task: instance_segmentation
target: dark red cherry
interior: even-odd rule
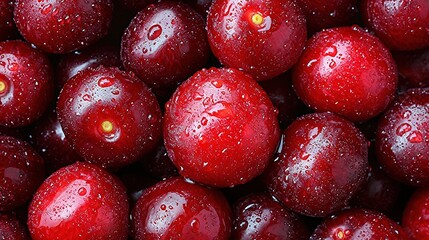
[[[429,239],[429,231],[428,227],[429,221],[429,190],[425,187],[414,192],[412,196],[409,200],[406,207],[403,212],[402,225],[405,230],[408,234],[410,240],[414,240]]]
[[[44,54],[22,41],[15,40],[13,41],[0,42],[0,113],[0,125],[11,127],[24,126],[33,122],[42,115],[49,105],[53,95],[53,88],[52,69],[49,60]]]
[[[125,32],[122,39],[121,50],[121,57],[125,68],[133,72],[148,85],[154,87],[158,87],[175,85],[184,80],[203,67],[207,61],[209,56],[209,46],[207,40],[206,32],[204,28],[204,19],[189,6],[178,2],[162,2],[148,7],[141,11],[132,21]]]
[[[390,48],[396,50],[414,50],[429,47],[429,1],[425,0],[362,0],[362,14],[366,25]]]
[[[377,38],[357,27],[353,26],[329,29],[314,35],[308,42],[305,50],[294,69],[293,82],[296,92],[303,102],[312,108],[320,112],[329,111],[339,114],[353,121],[361,121],[370,119],[382,112],[393,98],[396,90],[397,82],[397,72],[395,63],[389,51]]]
[[[28,143],[8,136],[0,136],[0,211],[9,211],[14,209],[23,204],[28,200],[30,200],[32,196],[44,179],[44,161]]]
[[[23,224],[19,222],[13,214],[1,213],[0,214],[0,239],[7,240],[31,240],[31,239],[26,228]]]
[[[285,208],[277,202],[272,199],[268,194],[252,194],[241,199],[234,205],[234,219],[232,235],[231,239],[267,239],[280,240],[282,239],[307,240],[310,235],[309,229],[306,226],[303,218],[291,211]]]
[[[291,210],[310,216],[326,216],[346,206],[348,201],[366,179],[368,168],[368,152],[366,140],[361,132],[350,122],[332,113],[313,113],[299,118],[290,125],[284,132],[284,143],[280,158],[271,165],[266,179],[270,192]]]
[[[189,240],[210,239],[226,240],[229,239],[231,228],[231,210],[225,198],[220,192],[187,182],[181,178],[171,178],[157,184],[145,191],[138,201],[132,212],[133,226],[133,232],[136,240],[167,239],[185,239]]]
[[[397,52],[393,55],[398,67],[399,73],[407,82],[409,86],[414,87],[429,87],[429,48],[408,52]]]
[[[27,0],[16,0],[14,12],[14,19],[19,30],[24,38],[46,52],[53,53],[67,53],[85,47],[94,43],[107,34],[113,11],[113,5],[111,0],[70,0],[66,1],[60,0],[41,1]]]
[[[178,176],[178,171],[176,167],[172,162],[168,155],[164,145],[164,141],[162,139],[153,150],[149,153],[144,156],[140,161],[145,171],[152,176],[160,179],[167,178],[173,176]]]
[[[58,117],[66,137],[71,143],[74,149],[87,161],[107,167],[120,167],[136,161],[144,154],[150,151],[161,137],[161,111],[156,99],[147,86],[133,75],[122,71],[116,68],[101,67],[95,69],[89,68],[79,73],[66,83],[59,97],[57,107]]]
[[[212,4],[213,0],[183,0],[183,1],[191,6],[202,16],[206,19],[210,8]]]
[[[125,11],[135,15],[140,11],[150,4],[153,4],[160,1],[158,0],[114,0],[115,10],[120,9],[120,11]]]
[[[326,219],[321,225],[319,225],[309,240],[331,239],[334,240],[363,240],[378,239],[401,240],[407,240],[407,236],[401,226],[381,213],[373,211],[361,209],[350,209]]]
[[[128,233],[129,207],[126,192],[119,180],[111,175],[103,169],[93,164],[79,162],[60,169],[45,180],[35,194],[28,211],[28,225],[31,235],[34,240],[50,239],[112,239],[123,240],[127,239]]]
[[[178,88],[166,105],[166,111],[164,117],[164,134],[165,146],[169,155],[173,162],[179,169],[180,174],[198,182],[213,186],[222,187],[232,186],[245,183],[263,172],[268,164],[276,149],[279,139],[279,126],[277,120],[277,114],[268,96],[258,84],[248,75],[234,69],[222,69],[212,68],[201,70],[182,84]]]
[[[17,30],[15,24],[13,20],[13,12],[15,0],[0,0],[0,41],[3,41],[9,39],[16,36],[17,34]]]
[[[394,178],[405,183],[417,186],[429,186],[429,89],[410,89],[395,100],[379,121],[376,139],[377,157],[384,170],[385,170]]]
[[[298,59],[304,47],[306,39],[306,33],[305,18],[299,7],[292,0],[219,0],[212,3],[207,20],[208,37],[211,48],[214,54],[225,66],[242,70],[250,74],[257,80],[265,80],[270,79],[288,70]]]

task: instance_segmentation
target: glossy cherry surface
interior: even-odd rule
[[[135,72],[137,76],[147,84],[155,87],[175,85],[184,80],[203,67],[207,61],[209,56],[209,46],[207,40],[206,32],[204,28],[205,23],[203,18],[189,6],[178,2],[163,2],[148,7],[143,10],[135,17],[126,30],[122,39],[121,50],[121,58],[126,69]]]
[[[409,200],[406,207],[403,212],[402,225],[409,236],[410,240],[429,239],[429,231],[428,227],[429,221],[429,191],[426,187],[425,189],[420,189],[415,192]]]
[[[0,0],[0,41],[6,40],[17,35],[17,30],[15,24],[13,20],[13,14],[14,4],[15,0]]]
[[[407,240],[407,236],[401,226],[381,213],[373,211],[361,209],[354,209],[350,210],[347,210],[331,217],[326,219],[321,225],[319,225],[309,240],[329,239],[338,240],[365,240],[378,239],[401,240]]]
[[[309,106],[319,112],[330,111],[343,116],[353,121],[361,121],[370,119],[382,112],[393,98],[396,90],[397,82],[397,70],[393,59],[387,48],[375,37],[356,26],[329,29],[314,35],[307,43],[306,49],[294,69],[293,83],[299,97]]]
[[[19,30],[24,38],[46,52],[53,53],[66,53],[74,50],[79,49],[94,43],[107,34],[113,11],[113,5],[111,0],[70,0],[66,1],[60,0],[39,1],[27,0],[16,0],[14,12],[14,19]]]
[[[167,151],[174,164],[178,167],[181,175],[211,186],[224,187],[242,184],[261,174],[268,164],[276,149],[279,139],[279,126],[277,120],[277,114],[268,96],[258,84],[248,75],[234,69],[222,69],[212,68],[208,70],[203,69],[182,84],[178,88],[166,105],[166,111],[164,117],[164,138]]]
[[[117,179],[101,168],[95,165],[87,163],[75,163],[59,170],[46,179],[35,194],[29,208],[28,217],[28,225],[31,235],[34,240],[50,239],[59,239],[63,240],[70,239],[116,239],[118,240],[127,239],[128,233],[129,207],[126,192],[123,186]]]
[[[306,34],[305,18],[299,7],[292,0],[216,0],[211,6],[207,20],[208,37],[211,48],[215,56],[219,59],[221,63],[228,67],[241,69],[250,74],[257,80],[267,80],[287,71],[298,59],[303,49],[306,39]]]
[[[44,171],[44,161],[28,143],[8,136],[0,136],[0,211],[10,211],[30,200],[33,194],[45,178]]]
[[[429,47],[429,2],[426,0],[362,0],[362,14],[366,25],[390,48],[396,50],[414,50]]]
[[[57,106],[57,110],[60,122],[66,137],[71,143],[75,150],[87,161],[107,167],[120,167],[136,161],[144,154],[150,151],[161,137],[161,112],[157,100],[146,85],[130,73],[124,72],[116,68],[99,67],[95,69],[86,69],[68,81],[61,92]]]
[[[53,94],[53,88],[52,69],[48,58],[41,52],[33,48],[27,43],[16,40],[11,41],[0,42],[0,113],[0,125],[11,127],[24,126],[33,122],[42,115],[49,105],[52,100]]]
[[[243,198],[234,204],[234,219],[233,230],[231,239],[267,239],[280,240],[282,239],[307,240],[310,235],[310,233],[305,224],[303,218],[284,207],[274,200],[267,194],[253,194]]]
[[[418,186],[429,186],[429,89],[410,89],[402,95],[398,97],[385,113],[379,122],[376,139],[377,157],[384,170],[385,170],[394,178],[405,183]]]
[[[399,73],[407,82],[411,87],[429,87],[429,48],[425,49],[407,52],[398,52],[393,55],[397,64]]]
[[[220,192],[187,182],[181,178],[171,178],[157,184],[145,191],[138,201],[132,213],[133,225],[133,233],[136,240],[165,239],[188,239],[186,240],[209,239],[228,240],[230,235],[231,227],[231,210],[225,198]]]
[[[366,179],[368,168],[368,152],[366,140],[361,132],[350,122],[332,113],[316,113],[305,115],[297,119],[284,132],[284,143],[279,160],[270,165],[268,172],[267,182],[270,192],[286,206],[292,210],[305,215],[322,217],[339,210],[347,205],[348,201]]]
[[[31,239],[26,228],[23,224],[19,222],[13,214],[4,213],[0,213],[0,239],[5,240],[31,240]]]

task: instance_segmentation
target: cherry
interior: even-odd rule
[[[107,34],[113,11],[113,5],[111,0],[75,0],[71,1],[55,0],[45,1],[23,0],[16,0],[14,12],[14,19],[19,30],[24,38],[46,52],[55,53],[67,53],[85,47],[94,43]]]
[[[209,43],[214,54],[225,66],[239,69],[251,74],[257,80],[267,80],[287,71],[298,59],[304,47],[306,39],[306,33],[305,18],[301,11],[294,1],[288,0],[253,0],[249,1],[245,0],[219,0],[213,2],[208,15],[207,24]]]
[[[146,190],[139,199],[132,213],[134,235],[136,240],[145,239],[185,239],[189,240],[196,239],[229,239],[231,228],[231,210],[225,198],[220,192],[203,187],[196,184],[189,183],[180,178],[176,177],[161,182]]]
[[[31,239],[24,225],[19,222],[14,215],[10,214],[0,213],[0,239],[8,240],[6,239],[15,240],[31,240]]]
[[[44,161],[28,143],[8,136],[0,136],[0,199],[0,211],[10,211],[22,205],[31,198],[33,194],[42,182],[44,179]]]
[[[362,14],[366,25],[373,30],[378,37],[390,48],[396,50],[414,50],[429,47],[429,2],[425,0],[362,0]]]
[[[236,203],[234,209],[234,226],[231,239],[283,239],[306,240],[311,235],[305,224],[303,218],[289,210],[285,208],[277,202],[272,199],[268,194],[253,194],[243,198]]]
[[[47,108],[53,96],[53,88],[52,69],[49,60],[45,55],[24,42],[17,40],[0,42],[0,110],[2,114],[0,114],[0,125],[11,127],[23,126],[28,125],[40,117]]]
[[[429,182],[429,89],[410,89],[402,95],[398,97],[384,114],[379,122],[376,138],[377,157],[384,170],[385,170],[394,178],[405,183],[417,186],[427,186]]]
[[[164,134],[165,146],[169,155],[173,162],[179,169],[180,174],[198,182],[213,186],[222,187],[232,186],[245,183],[260,174],[265,169],[276,149],[280,135],[276,112],[266,93],[250,76],[234,69],[222,69],[213,68],[201,70],[182,84],[178,88],[166,105],[166,111],[164,117]]]
[[[410,240],[429,239],[429,231],[428,227],[427,227],[429,223],[428,219],[429,219],[428,215],[429,211],[428,207],[429,199],[429,189],[419,189],[414,192],[412,196],[409,200],[403,212],[402,224],[405,230],[408,234]]]
[[[296,91],[301,100],[309,106],[319,112],[330,111],[343,116],[353,121],[363,121],[374,117],[383,111],[394,97],[397,84],[396,66],[392,57],[388,50],[377,38],[357,27],[353,26],[328,29],[313,36],[308,42],[305,50],[294,69],[293,82]]]
[[[66,83],[59,97],[57,108],[59,119],[66,137],[71,143],[73,147],[86,161],[99,164],[105,167],[120,167],[136,161],[143,155],[151,150],[161,137],[161,111],[155,97],[144,83],[131,74],[121,71],[116,68],[108,68],[101,66],[95,69],[89,68],[79,73]]]
[[[153,4],[159,1],[157,0],[114,0],[115,10],[117,8],[123,11],[126,11],[134,15],[135,15],[140,11],[150,4]]]
[[[44,181],[35,194],[28,211],[28,226],[33,240],[50,239],[127,239],[128,231],[129,206],[125,189],[118,179],[109,174],[108,172],[97,166],[92,164],[78,162],[63,168],[57,171]]]
[[[408,84],[412,87],[429,87],[429,48],[425,48],[427,49],[413,51],[409,52],[397,52],[393,55],[398,66],[398,69],[401,76],[404,77]]]
[[[159,87],[175,85],[184,80],[198,70],[202,68],[207,61],[209,56],[209,47],[204,26],[204,19],[190,7],[181,3],[173,2],[163,2],[155,5],[151,5],[140,12],[133,20],[125,32],[122,39],[121,50],[121,57],[125,68],[134,72],[142,80],[150,86],[155,87]]]
[[[346,206],[348,201],[366,179],[368,168],[368,153],[367,144],[363,134],[348,121],[332,113],[313,113],[299,118],[290,125],[284,132],[284,143],[280,158],[271,165],[268,171],[267,184],[270,192],[286,206],[296,212],[310,216],[326,216]]]
[[[338,213],[338,214],[326,219],[321,225],[319,225],[309,240],[327,239],[344,240],[359,239],[363,240],[376,239],[406,240],[407,236],[401,226],[381,213],[373,211],[361,209],[353,209]]]
[[[17,30],[15,24],[13,20],[13,8],[15,0],[0,0],[0,41],[2,41],[13,38],[17,35]]]
[[[188,4],[194,8],[198,13],[206,19],[210,8],[212,4],[213,0],[184,0],[184,2]]]

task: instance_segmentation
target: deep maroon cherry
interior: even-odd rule
[[[408,52],[398,52],[393,55],[397,64],[400,75],[406,80],[409,86],[414,87],[429,87],[429,48]]]
[[[1,213],[0,214],[0,239],[5,240],[31,240],[31,239],[26,228],[23,224],[19,222],[13,214]]]
[[[133,20],[126,30],[122,39],[121,50],[121,56],[124,66],[128,70],[133,71],[138,77],[150,86],[155,87],[175,85],[184,80],[203,67],[207,61],[209,56],[209,46],[207,40],[206,32],[204,28],[204,19],[189,6],[178,2],[163,2],[148,7],[141,11]]]
[[[144,156],[140,161],[145,171],[149,174],[154,177],[160,178],[160,179],[178,175],[178,171],[176,167],[172,162],[168,155],[164,145],[164,141],[162,139],[153,150],[149,153]]]
[[[334,240],[365,240],[378,239],[401,240],[407,240],[407,236],[401,226],[381,213],[373,211],[361,209],[350,209],[326,219],[321,225],[319,225],[309,240],[331,239]]]
[[[126,193],[124,187],[118,180],[103,169],[93,164],[79,162],[60,169],[45,180],[35,194],[28,211],[28,226],[33,240],[52,239],[97,239],[104,240],[113,239],[122,240],[127,239],[128,233],[129,207]]]
[[[16,36],[17,34],[17,30],[15,24],[13,20],[13,12],[15,0],[0,0],[0,41],[3,41],[9,39]]]
[[[253,194],[243,198],[236,203],[234,207],[234,226],[231,239],[267,239],[280,240],[282,239],[307,240],[310,235],[309,230],[305,224],[303,218],[291,211],[285,208],[273,199],[267,194]]]
[[[210,8],[212,4],[213,0],[183,0],[183,1],[191,6],[202,16],[206,19]]]
[[[44,161],[28,143],[8,136],[0,136],[0,211],[10,211],[30,200],[32,196],[44,179]]]
[[[150,4],[153,4],[160,1],[158,0],[114,0],[115,10],[120,9],[120,11],[125,11],[135,15],[140,11]]]
[[[304,47],[306,39],[306,33],[305,18],[299,7],[292,0],[216,0],[211,6],[207,20],[208,35],[211,48],[215,56],[219,59],[221,63],[228,67],[240,69],[250,74],[257,80],[265,80],[270,79],[288,70],[298,59]]]
[[[53,95],[53,88],[52,69],[48,58],[41,52],[33,48],[28,44],[21,41],[15,40],[13,41],[0,42],[0,125],[12,127],[23,126],[27,125],[33,122],[42,115],[49,105]]]
[[[320,112],[329,111],[339,114],[353,121],[363,121],[374,117],[385,109],[394,96],[397,84],[397,72],[395,63],[388,49],[375,37],[356,26],[350,27],[333,28],[320,32],[312,37],[308,42],[305,50],[294,69],[293,83],[299,97],[310,107]]]
[[[362,14],[366,25],[375,32],[376,35],[390,48],[396,50],[414,50],[429,47],[429,1],[425,0],[362,0]]]
[[[55,53],[67,53],[84,47],[93,44],[107,34],[113,11],[113,7],[112,0],[69,0],[67,1],[61,0],[39,1],[29,0],[16,0],[14,12],[14,18],[17,26],[24,38],[46,52]]]
[[[58,101],[57,110],[60,122],[66,137],[71,143],[74,149],[87,161],[107,167],[120,167],[136,161],[144,154],[150,151],[161,137],[161,111],[156,99],[147,86],[133,75],[122,71],[116,68],[101,67],[95,69],[89,68],[79,73],[65,84]]]
[[[136,240],[167,239],[185,239],[190,240],[209,239],[228,240],[230,235],[231,227],[231,210],[224,196],[218,191],[209,189],[199,185],[187,182],[180,177],[168,179],[157,184],[145,191],[138,201],[132,212],[133,226],[133,232]]]
[[[377,156],[380,163],[387,172],[394,178],[405,183],[417,186],[429,186],[429,89],[410,89],[395,100],[393,104],[385,113],[379,122],[376,139]]]
[[[406,207],[403,212],[402,225],[408,234],[410,240],[429,239],[429,231],[428,227],[429,221],[429,191],[426,187],[426,189],[420,189],[415,192],[409,200]]]
[[[270,166],[267,179],[268,187],[271,193],[285,205],[292,210],[310,216],[326,216],[346,206],[348,201],[366,179],[368,168],[368,152],[366,140],[361,132],[350,122],[332,113],[313,113],[299,118],[290,125],[284,132],[284,143],[280,158]]]
[[[277,120],[277,114],[268,96],[258,84],[248,75],[234,69],[222,69],[212,68],[208,70],[203,69],[183,83],[176,91],[166,105],[166,111],[164,117],[164,134],[165,146],[169,155],[173,162],[179,169],[180,174],[198,182],[213,186],[222,187],[232,186],[245,183],[263,172],[268,164],[276,149],[279,138],[279,126]]]

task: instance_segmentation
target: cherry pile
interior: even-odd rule
[[[0,0],[0,239],[15,240],[118,239],[255,239],[416,240],[429,239],[429,0],[423,0],[133,0]]]

